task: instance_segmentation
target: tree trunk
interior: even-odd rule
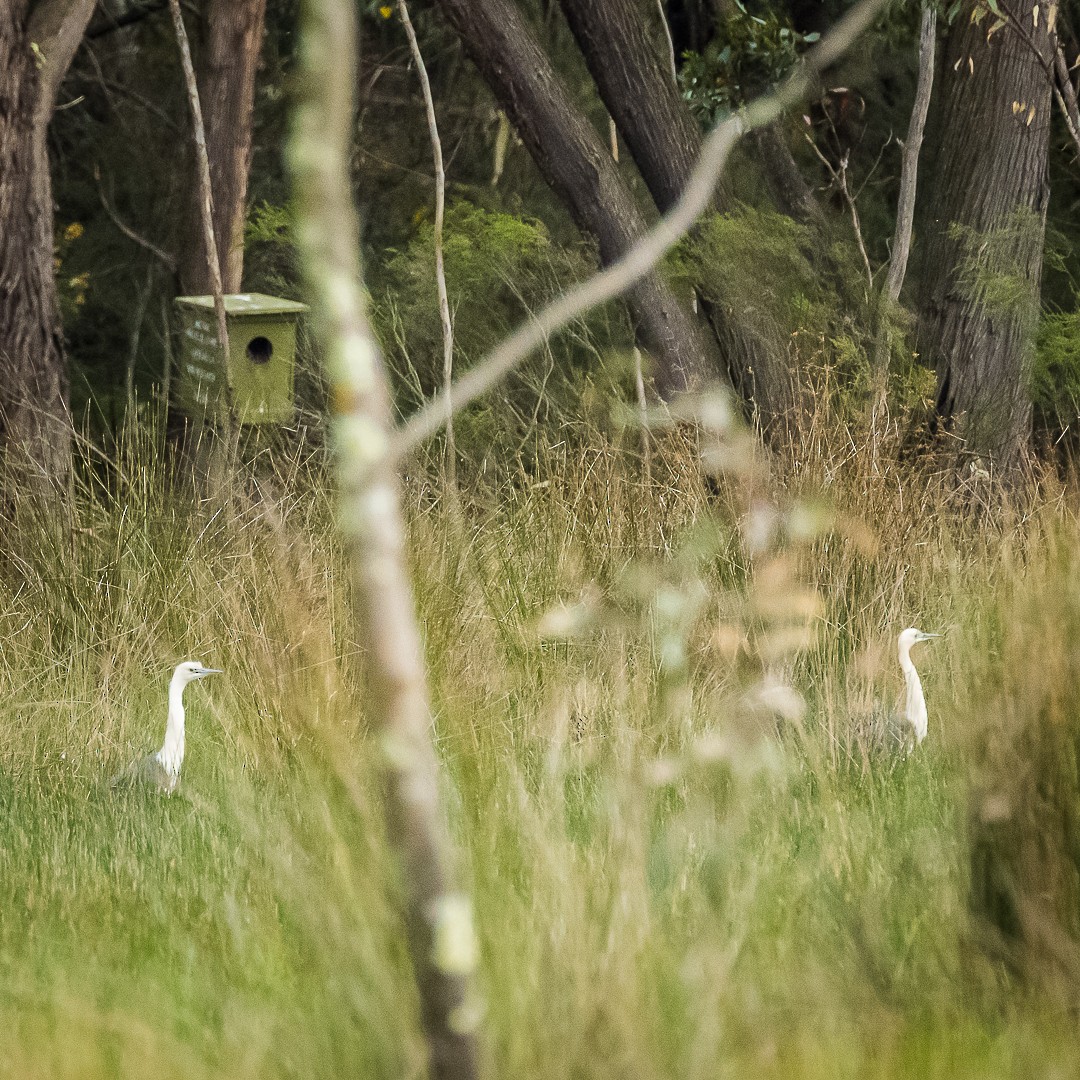
[[[627,145],[659,209],[666,213],[682,193],[702,147],[702,135],[667,67],[657,9],[651,0],[561,0],[562,7],[603,99]],[[765,431],[793,409],[795,381],[789,368],[787,342],[769,321],[750,326],[741,310],[721,300],[720,304],[703,305],[726,360],[727,371],[738,393],[754,410]],[[727,201],[721,192],[716,199],[717,209],[723,209]]]
[[[702,134],[671,75],[665,54],[666,49],[655,0],[561,0],[562,9],[605,103],[627,145],[660,211],[666,211],[677,201],[701,150]],[[725,200],[718,199],[718,209]]]
[[[625,253],[646,228],[643,217],[602,140],[572,102],[546,56],[534,40],[516,6],[506,0],[436,0],[515,127],[549,184],[566,204],[579,227],[597,239],[601,261],[608,265]],[[720,369],[720,360],[707,332],[678,302],[670,289],[655,272],[631,289],[627,298],[634,318],[639,345],[653,356],[657,389],[664,397],[689,388]]]
[[[968,449],[1008,481],[1021,464],[1030,442],[1031,406],[1027,387],[1037,323],[1048,189],[1048,141],[1051,118],[1051,79],[1046,68],[1053,54],[1046,30],[1049,4],[1042,0],[1033,7],[1011,0],[1001,0],[1011,19],[987,40],[990,17],[977,25],[970,20],[971,3],[959,13],[949,38],[943,77],[941,147],[932,189],[938,202],[926,250],[926,265],[918,347],[938,373],[934,426],[958,435]]]
[[[0,450],[7,473],[3,483],[11,491],[15,485],[45,492],[65,483],[71,468],[71,426],[67,403],[68,384],[53,264],[53,210],[46,136],[58,89],[94,7],[94,0],[53,0],[35,5],[21,0],[0,7]]]
[[[825,221],[823,210],[812,189],[799,169],[785,135],[783,121],[777,121],[752,132],[750,137],[762,166],[763,176],[773,201],[780,212],[804,224],[824,225]]]
[[[204,8],[202,46],[197,58],[199,93],[205,122],[213,201],[214,232],[221,265],[222,286],[225,293],[239,292],[242,287],[247,191],[252,152],[252,132],[255,79],[263,38],[266,0],[208,0]],[[195,226],[189,231],[192,241],[181,257],[181,285],[186,294],[207,295],[213,291],[205,244],[198,223],[198,203],[193,198],[191,208]],[[192,191],[198,192],[198,185],[192,182]]]

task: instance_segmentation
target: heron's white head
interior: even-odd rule
[[[916,628],[913,627],[903,630],[899,636],[898,643],[898,647],[899,653],[902,658],[908,655],[913,645],[920,642],[940,637],[940,634],[930,633],[924,632]]]
[[[173,677],[184,685],[190,682],[204,678],[212,674],[221,673],[221,669],[212,669],[205,667],[202,663],[193,661],[181,662],[176,668]]]

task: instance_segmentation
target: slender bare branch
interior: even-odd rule
[[[890,261],[885,285],[882,292],[872,366],[871,437],[873,464],[877,467],[881,422],[886,413],[888,372],[892,338],[888,307],[898,301],[905,277],[909,256],[916,198],[918,164],[933,85],[936,44],[937,12],[933,3],[924,3],[921,22],[919,64],[916,92],[902,158],[899,198]]]
[[[1067,128],[1076,148],[1080,151],[1080,107],[1078,103],[1076,91],[1071,79],[1067,62],[1060,43],[1055,34],[1055,52],[1054,61],[1057,78],[1054,91],[1066,123]]]
[[[554,333],[594,307],[615,298],[650,271],[690,228],[711,203],[712,193],[735,144],[744,133],[770,123],[803,98],[816,81],[818,73],[839,58],[866,27],[888,6],[890,0],[864,0],[850,9],[777,90],[756,101],[718,125],[707,138],[698,161],[679,201],[624,256],[544,308],[535,318],[520,327],[453,385],[453,397],[456,410],[481,396]],[[404,454],[440,429],[446,413],[441,393],[416,413],[401,427],[395,440],[395,452]]]
[[[1048,79],[1052,84],[1054,77],[1054,67],[1053,60],[1046,57],[1040,49],[1034,38],[1021,21],[1015,14],[1007,9],[1002,9],[1004,20],[1012,31],[1018,35],[1028,46],[1045,72]],[[1039,0],[1035,0],[1035,8],[1038,8]]]
[[[1028,46],[1044,70],[1065,121],[1067,130],[1076,147],[1080,151],[1080,107],[1078,107],[1076,91],[1069,76],[1069,69],[1058,38],[1053,20],[1048,22],[1055,55],[1048,60],[1022,22],[1011,12],[1004,10],[1004,17],[1009,29],[1020,37]]]
[[[664,32],[667,49],[667,53],[672,80],[678,85],[678,69],[675,48],[670,26],[668,22],[663,0],[656,0],[660,22]]]
[[[861,223],[855,199],[850,190],[847,180],[848,156],[844,156],[836,168],[808,134],[804,136],[815,154],[824,165],[849,212],[858,249],[862,258],[867,276],[869,290],[873,289],[873,273],[861,229]]]
[[[884,294],[892,303],[898,300],[906,273],[909,256],[916,197],[918,164],[933,85],[936,44],[937,13],[933,3],[925,3],[923,9],[920,33],[919,67],[915,98],[903,151],[897,214],[890,260]]]
[[[443,398],[445,406],[444,422],[446,427],[445,475],[447,490],[456,491],[456,448],[453,423],[454,408],[452,391],[454,334],[445,275],[443,251],[443,236],[445,209],[445,171],[433,97],[426,68],[405,0],[398,0],[398,9],[407,37],[422,89],[434,162],[435,182],[434,249],[437,293],[443,340]]]
[[[228,356],[228,334],[220,264],[213,225],[213,207],[211,181],[205,129],[196,78],[188,38],[182,16],[179,0],[168,0],[181,56],[192,119],[199,175],[201,215],[209,269],[213,285],[214,303],[218,324],[218,341],[224,352]]]

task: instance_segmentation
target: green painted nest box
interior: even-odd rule
[[[213,296],[188,296],[175,299],[181,339],[177,388],[177,405],[186,415],[221,420],[227,416],[230,386],[235,418],[242,424],[286,423],[292,416],[297,323],[308,307],[301,303],[257,293],[240,293],[224,295],[229,345],[228,358],[219,343]]]

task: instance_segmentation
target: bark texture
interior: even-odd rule
[[[1001,0],[1011,22],[987,39],[988,20],[972,23],[970,3],[958,15],[949,38],[943,70],[941,148],[930,190],[936,193],[935,215],[926,249],[926,269],[920,315],[919,349],[938,374],[934,425],[959,435],[967,448],[1006,478],[1020,467],[1030,442],[1031,408],[1027,388],[1037,320],[1048,189],[1047,164],[1051,109],[1051,81],[1041,60],[1051,64],[1053,53],[1046,31],[1049,4]]]
[[[645,230],[645,221],[602,140],[573,103],[543,51],[538,47],[516,5],[504,0],[437,0],[437,5],[460,36],[467,51],[512,122],[549,184],[570,210],[578,226],[597,240],[601,260],[606,266],[622,256]],[[665,396],[687,389],[720,369],[720,357],[709,336],[656,274],[651,274],[631,289],[627,298],[635,320],[638,342],[654,358],[657,390]]]
[[[798,167],[784,133],[784,121],[778,121],[752,132],[751,138],[762,166],[764,179],[774,203],[781,212],[804,224],[824,224],[824,213],[813,191]]]
[[[237,293],[242,287],[247,192],[252,153],[252,133],[255,80],[264,32],[266,0],[208,0],[203,13],[202,46],[197,59],[198,89],[205,122],[213,201],[214,232],[220,261],[223,292]],[[206,250],[198,224],[198,204],[192,200],[192,242],[182,256],[181,273],[182,288],[187,294],[208,295],[213,291]]]
[[[700,152],[703,137],[668,70],[663,33],[659,25],[659,14],[653,0],[560,0],[561,6],[609,112],[623,137],[658,207],[664,212],[678,199]],[[717,196],[717,208],[722,210],[725,199]]]
[[[561,0],[562,8],[603,99],[661,212],[669,210],[684,189],[703,145],[701,132],[667,69],[658,13],[652,0]],[[795,407],[795,383],[789,369],[787,344],[774,325],[766,322],[751,323],[742,310],[720,299],[720,303],[702,304],[715,333],[731,380],[740,396],[755,412],[765,431]],[[727,199],[720,190],[713,202],[716,210],[726,209]],[[777,147],[767,134],[764,143],[776,153]]]
[[[68,383],[53,264],[53,209],[46,134],[60,84],[72,60],[94,6],[94,0],[56,0],[37,4],[16,0],[0,6],[0,454],[10,473],[5,483],[24,483],[34,490],[45,491],[65,482],[71,467],[71,427],[67,404]]]

